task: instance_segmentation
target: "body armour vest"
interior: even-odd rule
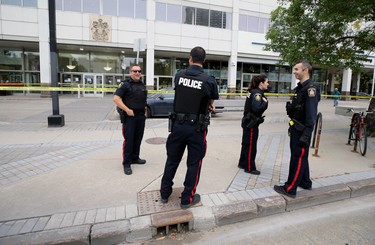
[[[208,107],[208,97],[205,96],[203,89],[204,84],[207,80],[208,76],[204,73],[199,76],[190,76],[185,74],[185,71],[181,71],[181,75],[178,80],[176,85],[175,92],[174,110],[176,113],[199,114],[206,114]]]
[[[128,93],[124,96],[123,101],[126,106],[133,110],[144,110],[146,105],[147,97],[147,90],[145,86],[142,82],[135,82],[130,80],[126,80],[125,83],[128,83],[129,89]]]
[[[301,88],[297,87],[296,91],[293,97],[291,105],[292,105],[290,115],[288,114],[292,119],[295,119],[301,122],[304,122],[305,118],[305,103],[307,94],[309,89],[312,88],[316,88],[315,84],[311,82],[309,84]]]

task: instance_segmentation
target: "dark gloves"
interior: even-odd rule
[[[302,135],[299,140],[299,145],[304,148],[308,147],[310,143],[309,141],[309,137],[305,135]]]

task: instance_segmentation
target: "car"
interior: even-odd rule
[[[148,96],[147,101],[146,110],[146,114],[147,118],[156,117],[163,117],[167,116],[173,111],[174,97],[174,93],[153,93]],[[222,113],[224,110],[224,103],[220,100],[215,100],[215,112],[213,112],[213,114]]]
[[[370,94],[363,92],[359,92],[358,91],[357,96],[367,96],[365,97],[372,96]]]

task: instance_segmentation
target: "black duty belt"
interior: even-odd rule
[[[177,113],[176,116],[176,121],[180,123],[188,122],[192,124],[195,124],[196,123],[198,119],[198,115],[194,114]]]
[[[137,116],[145,115],[145,111],[143,110],[133,110],[134,115]]]

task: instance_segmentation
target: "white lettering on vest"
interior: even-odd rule
[[[198,89],[202,89],[202,81],[195,80],[187,78],[180,77],[179,81],[179,85],[183,85],[184,86],[193,88]]]

